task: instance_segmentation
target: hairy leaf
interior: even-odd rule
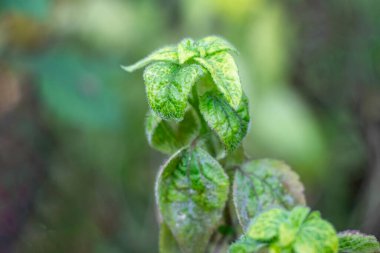
[[[193,59],[199,63],[208,70],[216,85],[219,90],[223,95],[226,99],[229,104],[235,109],[239,106],[242,96],[242,89],[239,76],[237,67],[233,58],[228,52],[223,51],[218,53],[207,56],[203,58],[197,57]]]
[[[186,38],[188,39],[183,39],[178,45],[178,53],[179,63],[181,64],[185,63],[188,60],[198,55],[198,52],[195,43],[192,39]]]
[[[201,148],[197,147],[190,147],[180,151],[174,155],[170,159],[163,167],[157,181],[157,197],[159,209],[164,221],[169,227],[183,252],[188,253],[203,253],[214,230],[220,221],[222,214],[228,195],[229,183],[228,178],[224,171],[217,161]]]
[[[153,111],[159,115],[163,119],[179,121],[183,119],[187,105],[187,101],[193,85],[203,72],[201,67],[195,64],[182,66],[167,62],[158,62],[148,66],[144,73],[144,79],[145,81],[148,100]]]
[[[375,236],[363,234],[357,231],[349,230],[350,231],[345,231],[341,232],[338,234],[339,242],[339,252],[342,253],[379,253],[380,251],[380,245]]]
[[[159,61],[165,61],[173,63],[178,63],[178,58],[177,47],[175,46],[169,46],[157,50],[145,58],[132,65],[128,66],[122,66],[123,69],[129,72],[132,72],[136,70],[144,67],[154,62]]]
[[[148,112],[145,125],[147,138],[150,145],[154,148],[162,152],[167,154],[171,154],[175,152],[189,143],[198,134],[200,127],[200,123],[198,118],[196,114],[192,108],[189,108],[185,114],[184,119],[177,123],[172,122],[164,120],[156,115],[151,111]]]
[[[250,237],[246,236],[242,236],[239,240],[232,244],[229,249],[229,253],[248,253],[257,252],[261,249],[262,249],[267,245],[264,243],[262,243],[255,240]]]
[[[236,53],[238,51],[237,50],[234,46],[224,39],[217,36],[208,36],[198,41],[198,47],[201,52],[200,56],[203,57],[207,55],[210,55],[218,52],[225,51],[231,51]],[[203,55],[202,56],[202,51],[204,51]]]
[[[205,120],[211,129],[214,130],[220,139],[224,144],[228,150],[233,150],[238,147],[242,139],[243,139],[247,132],[249,122],[248,103],[245,95],[236,112],[230,105],[229,105],[222,95],[214,93],[210,91],[204,94],[200,99],[200,103],[199,107],[202,114]]]
[[[303,193],[304,188],[302,184],[299,180],[299,176],[289,168],[286,164],[281,161],[266,159],[261,159],[248,162],[241,167],[235,174],[233,189],[233,201],[239,221],[244,231],[248,227],[250,220],[256,216],[261,212],[276,207],[281,207],[289,209],[297,205],[301,205],[305,204],[305,199]]]
[[[161,223],[160,228],[160,232],[159,237],[160,235],[159,242],[159,252],[162,253],[179,253],[181,252],[177,242],[172,233],[168,227],[165,223]]]

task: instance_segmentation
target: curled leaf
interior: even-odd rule
[[[200,103],[199,107],[202,114],[205,120],[211,129],[215,131],[215,132],[228,150],[233,150],[238,147],[247,132],[249,122],[248,103],[246,96],[240,103],[237,112],[230,106],[222,95],[214,93],[210,91],[204,94],[200,99]]]
[[[235,109],[239,106],[242,96],[242,89],[239,76],[237,67],[233,58],[228,52],[223,51],[204,57],[195,57],[194,60],[196,61],[208,70],[216,85],[216,86],[226,99],[229,104]]]
[[[201,53],[201,57],[223,51],[229,51],[237,53],[237,49],[230,43],[224,39],[220,37],[216,36],[208,36],[198,41],[198,46],[201,50],[203,49],[205,53],[203,56]]]
[[[144,72],[144,78],[146,86],[146,91],[149,103],[152,110],[163,119],[181,121],[184,116],[188,102],[188,97],[191,91],[193,85],[203,73],[202,68],[198,65],[194,64],[181,66],[179,65],[167,62],[158,62],[148,66]]]
[[[222,214],[228,195],[229,183],[228,178],[223,169],[216,160],[205,151],[198,147],[190,147],[180,151],[171,157],[169,161],[164,165],[157,180],[156,189],[158,206],[164,222],[166,223],[176,239],[180,247],[184,253],[203,253],[214,230],[220,221]]]
[[[304,189],[302,184],[299,180],[299,176],[289,168],[290,167],[281,161],[265,159],[254,160],[247,163],[237,170],[235,174],[233,189],[233,201],[239,221],[244,230],[246,230],[251,220],[261,212],[277,207],[281,207],[290,209],[297,205],[305,205],[305,198],[303,193]]]
[[[380,251],[380,245],[378,241],[375,236],[363,234],[358,231],[348,230],[349,231],[344,231],[339,233],[338,235],[339,241],[339,252],[344,253],[379,253]]]
[[[198,118],[196,114],[192,108],[189,108],[186,112],[183,120],[177,123],[164,120],[156,115],[153,111],[149,111],[147,115],[145,124],[146,134],[150,146],[162,152],[167,154],[171,154],[175,152],[179,149],[189,144],[190,141],[195,138],[199,131],[200,127],[200,123]]]
[[[129,72],[132,72],[136,70],[144,67],[154,62],[159,61],[165,61],[173,63],[178,63],[178,58],[177,47],[175,46],[168,46],[163,48],[162,48],[155,51],[149,55],[145,58],[132,65],[128,66],[122,66],[123,69]]]

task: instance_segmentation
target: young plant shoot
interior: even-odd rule
[[[380,246],[375,237],[354,231],[348,231],[337,234],[333,226],[321,217],[319,213],[307,207],[303,192],[304,188],[297,174],[283,162],[269,159],[247,160],[241,143],[247,132],[250,121],[248,99],[242,88],[237,66],[232,55],[238,51],[228,42],[220,37],[210,36],[197,41],[187,38],[175,45],[161,48],[135,64],[123,68],[129,72],[145,67],[143,76],[150,110],[146,117],[146,133],[149,144],[154,148],[171,156],[158,173],[156,184],[156,201],[160,217],[160,240],[159,252],[164,253],[201,253],[210,252],[253,253],[257,252],[284,253],[373,253],[380,252]]]

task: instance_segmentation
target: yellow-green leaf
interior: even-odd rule
[[[295,240],[300,228],[310,213],[310,209],[306,207],[304,207],[298,206],[291,210],[291,212],[289,213],[287,221],[281,224],[279,228],[278,243],[281,247],[287,247],[291,245]]]
[[[178,53],[179,63],[182,64],[186,62],[188,60],[198,55],[198,52],[195,43],[192,39],[186,38],[187,39],[183,39],[178,45]]]
[[[251,253],[256,252],[265,247],[267,245],[264,243],[259,242],[248,236],[242,236],[239,240],[232,244],[229,249],[229,253]]]
[[[269,242],[275,238],[278,234],[278,231],[280,224],[287,220],[287,213],[284,209],[275,208],[263,213],[257,217],[253,219],[247,231],[247,235],[256,240],[263,242]]]
[[[283,252],[306,253],[338,253],[338,238],[332,225],[328,222],[320,218],[319,215],[310,214],[310,208],[298,206],[290,211],[284,210],[286,209],[275,208],[265,212],[255,218],[254,217],[246,235],[259,242],[265,242],[272,251],[269,252]]]
[[[338,240],[335,229],[333,227],[330,223],[324,220],[316,218],[309,218],[302,224],[297,234],[297,237],[293,245],[293,249],[295,253],[334,253],[338,252]]]

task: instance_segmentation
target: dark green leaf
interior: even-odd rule
[[[214,93],[210,91],[202,95],[200,99],[200,103],[199,107],[202,114],[205,120],[211,129],[214,130],[220,139],[224,144],[228,150],[233,150],[238,147],[239,144],[246,134],[249,122],[248,103],[246,98],[242,100],[236,112],[227,102],[222,95]]]
[[[223,169],[215,159],[199,147],[191,147],[180,151],[174,155],[170,159],[163,167],[158,178],[156,189],[159,209],[164,221],[168,226],[172,232],[183,252],[188,253],[204,253],[211,235],[220,221],[222,214],[228,195],[229,183],[228,178]]]
[[[242,96],[242,89],[239,76],[237,67],[234,60],[232,56],[227,52],[222,51],[218,53],[207,56],[203,58],[197,57],[193,59],[199,63],[208,70],[216,85],[219,90],[223,95],[226,99],[229,104],[235,109],[239,106]]]
[[[234,204],[239,221],[244,230],[246,230],[249,224],[250,220],[263,211],[276,207],[291,208],[300,204],[305,204],[305,199],[303,193],[304,188],[302,184],[299,180],[299,176],[289,168],[286,164],[281,161],[266,159],[257,160],[251,161],[243,165],[241,169],[237,170],[235,174],[233,192],[233,198]]]
[[[203,72],[201,67],[195,64],[182,66],[167,62],[158,62],[148,66],[144,72],[144,79],[145,81],[148,100],[153,111],[163,119],[179,121],[183,119],[188,102],[188,97],[191,91],[192,86],[198,79]]]
[[[154,148],[164,153],[171,154],[189,143],[198,134],[200,126],[199,120],[196,114],[193,109],[189,108],[185,114],[184,119],[177,123],[166,121],[155,115],[154,112],[150,111],[149,112],[146,118],[146,133],[149,144]]]
[[[154,62],[159,61],[165,61],[173,63],[178,63],[178,58],[177,47],[173,46],[169,46],[159,49],[151,54],[145,58],[132,65],[128,66],[122,66],[123,69],[129,72],[132,72],[136,70],[144,67]]]
[[[380,245],[375,236],[363,234],[358,231],[343,231],[345,232],[341,232],[338,234],[339,244],[339,252],[342,253],[379,253],[380,251]]]

